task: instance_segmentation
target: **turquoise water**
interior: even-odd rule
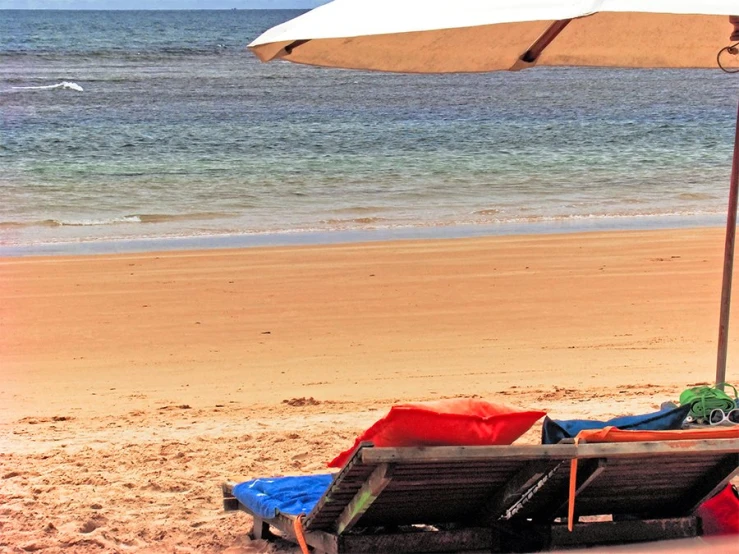
[[[177,247],[342,241],[393,238],[721,224],[725,211],[739,79],[717,71],[540,69],[515,73],[443,75],[399,75],[313,68],[281,62],[262,65],[244,46],[261,32],[301,11],[104,12],[0,11],[0,254],[102,251]]]

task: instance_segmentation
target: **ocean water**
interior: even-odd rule
[[[262,64],[244,46],[261,32],[301,11],[0,11],[0,255],[353,240],[721,224],[725,216],[739,78],[709,70],[610,70],[567,68],[539,68],[518,73],[431,75],[402,75],[315,68],[282,62]]]

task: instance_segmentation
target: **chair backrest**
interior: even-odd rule
[[[577,515],[621,514],[672,517],[690,514],[703,501],[724,486],[739,470],[739,438],[659,442],[506,446],[374,448],[362,444],[336,476],[331,486],[304,521],[306,530],[322,530],[341,534],[356,525],[362,527],[460,522],[467,524],[531,518],[535,521],[548,522],[566,515],[570,460],[578,458],[577,491]]]
[[[652,517],[672,517],[692,514],[702,503],[723,488],[739,471],[739,439],[703,439],[697,440],[657,442],[584,444],[578,446],[578,459],[603,460],[604,468],[599,477],[577,497],[578,513],[646,514]]]
[[[516,446],[427,447],[376,448],[362,444],[338,474],[332,485],[305,520],[305,529],[343,532],[355,525],[366,526],[443,523],[468,521],[479,518],[487,511],[503,511],[518,499],[521,491],[527,489],[560,466],[565,466],[577,454],[575,445]]]

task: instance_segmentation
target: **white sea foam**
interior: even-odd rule
[[[134,215],[133,216],[129,216],[105,218],[96,219],[92,218],[88,219],[75,219],[53,220],[47,220],[46,224],[53,226],[72,226],[79,227],[108,225],[122,223],[141,223],[141,217]]]
[[[34,86],[21,86],[23,87],[16,86],[12,87],[13,89],[24,90],[46,90],[61,89],[72,90],[80,92],[84,90],[81,86],[74,82],[63,81],[63,82],[52,85]]]

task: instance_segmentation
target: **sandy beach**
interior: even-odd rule
[[[247,515],[222,513],[220,482],[260,476],[317,472],[395,402],[471,396],[549,412],[553,418],[608,417],[654,410],[689,386],[711,382],[714,376],[724,230],[720,228],[520,236],[314,246],[0,259],[0,552],[295,552],[287,543],[274,546],[247,538],[251,524]],[[732,362],[738,354],[736,337],[730,343],[728,382],[738,381]],[[540,428],[535,425],[520,441],[537,443]]]

